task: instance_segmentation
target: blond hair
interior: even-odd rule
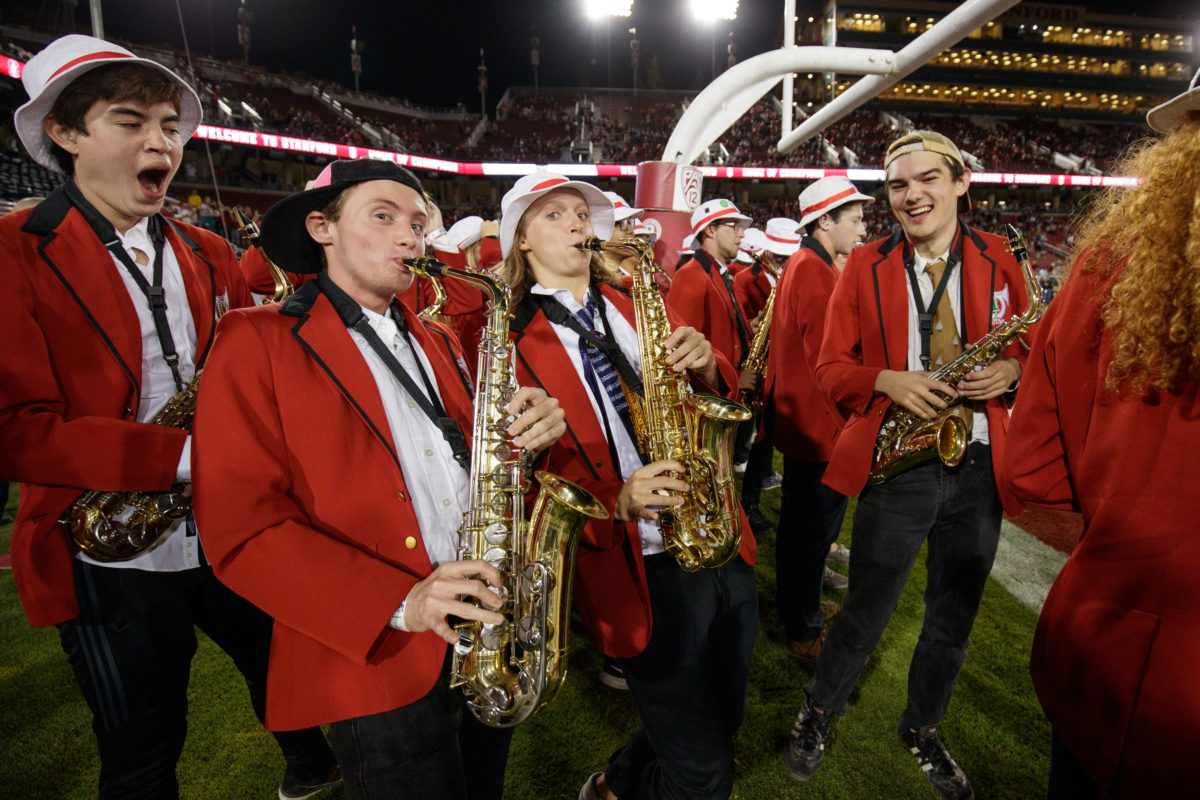
[[[520,247],[526,228],[526,209],[517,224],[510,250],[496,270],[497,274],[511,289],[513,305],[519,303],[536,281],[525,254]],[[589,264],[590,273],[592,282],[603,282],[615,286],[621,285],[619,272],[608,265],[599,253],[592,253]]]

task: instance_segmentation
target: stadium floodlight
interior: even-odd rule
[[[633,0],[585,0],[584,5],[585,14],[591,19],[598,19],[608,17],[631,17]]]
[[[739,2],[735,0],[689,0],[689,7],[694,18],[703,22],[714,22],[720,20],[736,20]]]

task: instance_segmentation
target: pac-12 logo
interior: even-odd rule
[[[698,167],[683,164],[680,168],[680,183],[682,196],[688,211],[694,210],[701,203],[701,194],[702,174]]]

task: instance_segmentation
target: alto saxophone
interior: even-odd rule
[[[448,299],[447,294],[440,278],[434,277],[428,277],[434,294],[434,299],[430,304],[419,312],[418,316],[423,319],[429,319],[441,322],[445,321],[446,317],[442,314],[442,310]]]
[[[238,225],[239,231],[245,236],[252,246],[259,250],[266,264],[274,282],[274,293],[269,297],[263,297],[260,304],[264,305],[281,302],[294,292],[294,287],[284,271],[269,258],[262,249],[259,243],[259,227],[251,220],[246,218],[238,208],[233,209]]]
[[[167,492],[144,492],[86,491],[76,499],[59,520],[71,533],[72,537],[81,550],[94,560],[107,563],[126,561],[142,554],[158,543],[176,521],[184,517],[190,509],[191,501],[185,492],[186,484],[177,483]],[[149,423],[190,430],[194,415],[199,375],[195,375],[178,393],[171,398]]]
[[[592,494],[568,481],[541,471],[535,474],[540,488],[528,521],[523,512],[528,485],[528,453],[514,449],[505,430],[512,420],[505,407],[517,391],[509,329],[510,289],[487,271],[450,267],[428,256],[405,260],[414,274],[458,279],[480,288],[489,299],[488,318],[480,343],[473,423],[469,502],[460,533],[459,559],[482,559],[500,571],[503,623],[459,622],[455,627],[460,641],[454,648],[451,685],[465,691],[469,710],[481,723],[498,728],[510,727],[526,720],[554,698],[566,677],[573,565],[579,534],[589,518],[607,519],[608,512]]]
[[[911,467],[935,457],[948,467],[958,466],[965,454],[970,436],[971,409],[960,402],[954,402],[931,419],[923,419],[907,408],[894,403],[887,409],[877,436],[868,484],[878,484]],[[1028,301],[1024,312],[1007,320],[967,347],[962,354],[929,375],[932,379],[955,385],[969,374],[985,367],[998,358],[1014,339],[1026,331],[1043,314],[1043,304],[1023,238],[1012,225],[1006,225],[1008,249],[1015,257],[1023,273]]]
[[[652,461],[676,460],[685,466],[683,478],[691,487],[680,506],[659,508],[659,519],[665,548],[685,571],[725,565],[739,552],[741,537],[740,508],[734,484],[732,452],[733,436],[738,423],[751,419],[750,411],[740,404],[711,394],[693,394],[686,375],[672,369],[667,363],[668,352],[664,344],[672,331],[654,276],[660,268],[655,264],[650,244],[636,240],[614,243],[590,236],[576,247],[585,250],[622,252],[638,256],[633,272],[632,294],[643,376],[644,399],[630,398],[630,413],[642,448]]]
[[[758,326],[753,337],[742,365],[742,370],[752,370],[760,376],[754,388],[745,392],[743,396],[744,404],[755,414],[762,410],[764,402],[764,383],[769,347],[770,329],[776,292],[781,274],[779,268],[771,264],[757,252],[752,256],[755,263],[770,273],[776,280],[769,293],[759,319]]]

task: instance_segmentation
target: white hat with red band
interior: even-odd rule
[[[796,230],[800,232],[823,215],[832,211],[842,205],[853,202],[872,203],[874,198],[860,192],[848,178],[841,176],[828,176],[813,182],[799,195],[799,204],[801,208],[801,218]]]
[[[513,246],[517,226],[523,214],[534,202],[544,195],[559,189],[571,189],[577,191],[588,203],[593,234],[602,239],[611,238],[614,225],[614,210],[611,202],[600,189],[589,183],[572,180],[562,175],[539,169],[531,174],[521,177],[501,200],[500,243],[503,256],[507,257]]]
[[[447,231],[444,237],[445,243],[454,247],[459,251],[465,251],[468,247],[481,239],[484,220],[475,214],[456,221]]]
[[[614,192],[606,191],[603,194],[612,202],[614,209],[614,222],[620,222],[631,218],[635,219],[639,218],[644,214],[644,210],[630,207],[620,195]]]
[[[138,63],[157,69],[181,86],[179,133],[184,143],[192,136],[202,120],[202,106],[194,89],[177,74],[156,61],[138,57],[128,50],[112,43],[86,35],[72,34],[55,40],[28,61],[22,74],[22,82],[31,99],[14,113],[14,126],[27,151],[36,162],[54,171],[61,171],[52,153],[53,143],[43,129],[43,119],[49,114],[62,91],[78,77],[98,67],[114,63]]]
[[[699,248],[700,244],[699,234],[707,225],[726,220],[735,220],[741,223],[743,229],[749,226],[752,222],[751,218],[740,213],[736,206],[730,201],[726,199],[714,199],[703,203],[694,210],[691,217],[691,235],[684,240],[684,247]]]
[[[799,249],[801,238],[797,232],[797,224],[795,220],[788,218],[773,218],[767,221],[763,238],[763,248],[775,254],[786,257],[791,256]]]
[[[635,221],[633,233],[636,236],[645,237],[652,245],[659,237],[659,228],[657,224],[652,226],[645,224],[640,218]]]
[[[1166,133],[1181,125],[1190,118],[1195,119],[1200,119],[1200,69],[1198,69],[1192,80],[1188,90],[1165,102],[1149,110],[1147,114],[1147,124],[1154,130],[1161,133]]]
[[[753,263],[753,255],[760,252],[764,249],[766,242],[765,234],[760,228],[750,227],[745,229],[743,237],[739,244],[739,249],[734,261],[747,264]]]

